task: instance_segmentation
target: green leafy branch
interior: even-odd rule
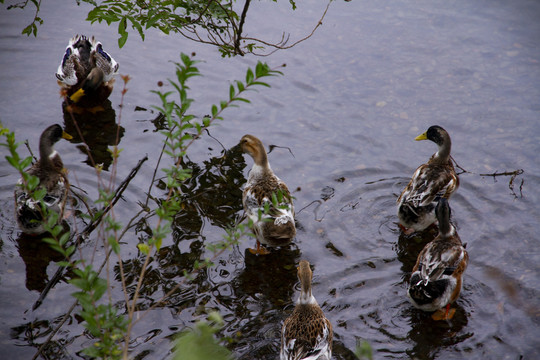
[[[247,53],[264,56],[269,54],[264,52],[265,47],[272,47],[276,51],[280,49],[288,49],[311,37],[322,22],[332,1],[330,0],[320,19],[309,34],[289,45],[289,35],[282,34],[281,39],[277,42],[270,42],[254,37],[244,36],[244,26],[251,0],[245,0],[241,12],[237,13],[233,8],[233,0],[203,0],[181,1],[159,0],[106,0],[99,3],[93,0],[76,0],[77,4],[84,2],[94,6],[89,12],[86,20],[92,23],[99,22],[104,22],[110,25],[117,24],[117,30],[119,35],[118,42],[119,47],[123,47],[128,39],[130,28],[136,31],[144,42],[146,31],[151,28],[156,28],[165,34],[176,33],[192,41],[217,46],[222,56],[243,55]],[[25,9],[31,2],[35,7],[35,13],[33,21],[23,29],[23,34],[37,36],[37,25],[43,24],[43,20],[39,16],[41,0],[27,0],[8,7],[8,9],[18,8]],[[292,10],[296,10],[296,4],[294,0],[289,0]]]

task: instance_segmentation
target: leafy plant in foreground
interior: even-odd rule
[[[137,304],[147,269],[153,255],[160,249],[162,242],[171,232],[171,221],[180,208],[185,196],[179,190],[183,182],[191,176],[189,169],[184,167],[184,159],[190,146],[217,120],[222,120],[222,111],[241,102],[250,103],[242,94],[258,86],[269,87],[261,78],[282,74],[261,63],[246,72],[245,81],[237,81],[230,86],[228,99],[210,107],[210,116],[198,118],[188,112],[194,100],[188,97],[188,79],[200,75],[194,59],[181,53],[181,62],[176,63],[176,80],[170,82],[175,90],[165,93],[155,92],[163,103],[155,108],[164,114],[168,130],[163,132],[164,144],[156,169],[160,168],[161,156],[168,155],[172,164],[163,168],[166,198],[150,205],[151,193],[158,183],[154,177],[151,181],[146,202],[141,204],[141,208],[126,225],[116,222],[114,214],[114,206],[123,185],[115,190],[116,167],[121,150],[114,146],[113,151],[113,165],[111,171],[111,180],[105,182],[102,170],[96,166],[99,188],[99,198],[94,202],[102,207],[90,215],[90,223],[83,234],[70,234],[57,224],[58,214],[47,214],[46,221],[50,236],[45,240],[56,250],[65,256],[60,265],[71,269],[72,278],[69,282],[78,289],[73,295],[80,307],[80,314],[88,335],[95,339],[94,343],[82,352],[91,357],[112,359],[127,358],[133,326],[199,271],[213,265],[213,260],[249,232],[249,225],[233,224],[227,229],[223,240],[207,245],[207,250],[214,255],[196,262],[191,272],[184,272],[184,280],[143,312]],[[127,286],[120,252],[122,236],[142,217],[157,217],[157,222],[151,229],[148,237],[140,242],[138,247],[144,259],[134,291]],[[99,225],[99,232],[96,240],[101,242],[107,253],[116,255],[124,295],[126,314],[121,314],[111,291],[112,285],[109,276],[109,254],[99,267],[93,263],[93,256],[85,258],[82,251],[77,252],[78,242],[71,242],[75,238],[85,238]],[[23,176],[23,186],[34,186],[35,180],[25,176],[25,170],[31,163],[31,157],[20,159],[14,133],[0,126],[0,135],[7,140],[1,144],[9,149],[8,162]],[[224,348],[219,349],[215,334],[219,328],[218,315],[212,315],[213,319],[210,323],[197,323],[193,329],[183,335],[197,338],[197,343],[209,348],[218,347],[218,352],[226,358],[230,355]],[[63,323],[62,321],[38,352],[37,357]],[[125,86],[130,78],[123,77],[122,101],[127,90]],[[180,340],[176,348],[181,351],[186,343]],[[108,272],[106,278],[100,275],[102,268]],[[175,92],[178,97],[176,101],[170,99]],[[78,261],[73,258],[75,254],[80,254]],[[71,310],[63,317],[68,317]]]

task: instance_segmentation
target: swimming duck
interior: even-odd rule
[[[464,247],[456,230],[449,222],[451,211],[446,198],[440,198],[436,208],[436,214],[439,224],[439,234],[434,240],[426,245],[419,255],[411,276],[408,291],[408,296],[414,306],[424,311],[436,311],[432,316],[434,320],[441,320],[452,319],[456,309],[450,309],[450,305],[458,298],[462,287],[462,276],[468,264],[468,254]]]
[[[430,127],[427,131],[415,138],[416,141],[425,140],[430,140],[434,142],[438,145],[438,151],[432,155],[428,162],[418,167],[414,173],[410,181],[397,200],[398,206],[398,210],[399,226],[405,234],[410,234],[416,231],[421,231],[425,229],[436,221],[434,210],[439,198],[443,197],[448,199],[457,189],[459,185],[459,179],[455,172],[450,156],[451,146],[451,140],[449,135],[446,130],[439,126],[435,125]]]
[[[243,152],[248,154],[254,159],[254,165],[250,171],[246,185],[243,191],[242,203],[247,216],[253,221],[253,228],[257,241],[257,248],[249,250],[255,254],[268,254],[268,250],[262,247],[261,244],[272,247],[288,245],[296,235],[294,217],[295,213],[292,198],[286,184],[275,175],[269,164],[267,154],[261,141],[253,135],[244,135],[239,143]]]
[[[324,315],[312,293],[311,287],[312,277],[309,261],[301,260],[298,269],[298,275],[301,286],[301,291],[294,310],[290,317],[286,319],[283,325],[281,335],[281,343],[280,360],[330,360],[332,353],[332,344],[333,332],[331,323]]]
[[[53,149],[54,144],[62,138],[71,140],[71,136],[63,131],[60,125],[55,124],[45,129],[41,135],[39,149],[40,157],[39,161],[32,165],[26,172],[39,178],[39,183],[38,187],[46,188],[46,194],[43,200],[46,207],[60,214],[67,192],[67,180],[63,163],[57,151]],[[20,186],[23,182],[21,178],[15,191],[16,220],[21,230],[25,233],[33,235],[38,235],[45,232],[42,222],[43,218],[40,202],[33,199],[31,195],[24,189]]]
[[[59,85],[65,90],[68,97],[71,101],[79,106],[86,107],[96,106],[108,98],[113,89],[114,77],[120,65],[104,50],[102,44],[93,37],[89,39],[85,36],[81,35],[77,35],[70,39],[64,55],[56,73]]]

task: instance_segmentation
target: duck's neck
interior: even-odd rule
[[[53,145],[50,141],[46,140],[40,142],[40,155],[39,164],[41,169],[53,171],[61,172],[63,168],[63,164],[59,154],[53,147]]]
[[[300,305],[318,305],[317,301],[311,293],[311,289],[309,292],[304,292],[302,291],[299,298],[298,297],[297,304]]]
[[[253,176],[260,176],[268,173],[272,173],[272,170],[268,161],[268,158],[263,146],[261,144],[256,154],[252,155],[254,160],[254,163],[250,175]]]
[[[451,146],[451,141],[449,136],[445,136],[444,138],[444,142],[440,145],[439,145],[437,153],[433,156],[433,161],[440,163],[446,163],[450,160]]]
[[[300,296],[297,301],[298,306],[299,305],[318,305],[317,301],[316,300],[312,294],[311,287],[311,283],[310,279],[303,278],[305,279],[301,279],[301,289]]]
[[[451,225],[449,221],[442,221],[444,222],[439,222],[439,236],[442,238],[449,238],[455,235],[455,229],[453,225]]]
[[[270,168],[268,161],[268,157],[263,145],[259,143],[257,151],[258,150],[253,158],[254,158],[254,160],[255,164],[263,168]]]

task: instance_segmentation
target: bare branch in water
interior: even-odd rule
[[[525,171],[522,169],[517,169],[519,170],[512,171],[508,171],[502,172],[500,173],[496,171],[494,173],[490,173],[478,174],[481,176],[490,176],[494,177],[499,176],[512,176],[513,178],[516,176],[520,175]]]
[[[523,196],[522,191],[524,183],[524,179],[522,179],[519,188],[519,197],[516,193],[514,187],[514,181],[516,177],[524,173],[524,169],[516,169],[518,170],[499,172],[495,171],[494,173],[482,173],[476,175],[483,176],[488,176],[494,178],[498,176],[511,176],[508,186],[511,191],[512,195],[516,198],[520,197],[521,199]],[[465,169],[458,164],[453,157],[451,157],[452,162],[453,162],[455,167],[456,167],[463,171],[457,175],[459,175],[463,173],[476,174]]]
[[[327,212],[327,210],[323,215],[323,216],[319,218],[318,216],[318,212],[320,207],[323,203],[323,201],[321,200],[315,200],[313,201],[301,209],[297,212],[295,213],[297,214],[301,213],[301,212],[309,207],[314,204],[317,204],[314,210],[314,220],[318,222],[322,222]]]
[[[289,147],[275,145],[271,144],[270,146],[269,144],[269,149],[268,154],[270,154],[273,150],[275,148],[282,148],[286,149],[290,152],[293,157],[295,157],[293,153]]]

